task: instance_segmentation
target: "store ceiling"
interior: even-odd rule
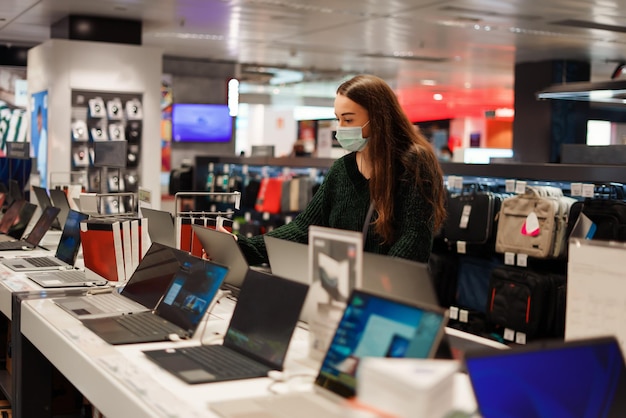
[[[0,43],[19,45],[34,45],[49,39],[51,24],[71,14],[136,19],[143,20],[143,44],[162,48],[165,55],[242,63],[240,77],[256,84],[255,92],[289,91],[308,96],[333,96],[337,83],[354,73],[373,73],[385,78],[396,90],[411,117],[415,121],[482,114],[486,110],[513,106],[513,71],[515,63],[557,59],[578,59],[592,62],[592,80],[608,80],[618,63],[626,60],[626,14],[616,0],[468,0],[447,1],[425,0],[61,0],[1,0],[0,5]],[[438,102],[433,96],[437,93],[443,96]]]

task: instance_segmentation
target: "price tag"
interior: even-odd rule
[[[515,191],[516,180],[508,179],[506,180],[505,181],[505,192],[508,193],[514,193]]]
[[[518,194],[524,194],[526,191],[527,182],[525,181],[517,181],[515,187],[515,193]]]
[[[517,332],[516,334],[515,341],[516,343],[521,344],[526,344],[526,334],[522,332]]]
[[[470,205],[464,205],[459,225],[459,228],[464,229],[466,229],[468,225],[469,220],[472,208],[472,206]]]
[[[527,262],[528,256],[529,255],[520,253],[518,254],[517,255],[517,266],[523,267],[527,267]]]
[[[510,341],[514,341],[515,333],[515,331],[511,329],[507,328],[506,327],[503,334],[503,338],[506,340]]]
[[[595,186],[592,184],[583,184],[582,187],[582,196],[588,198],[593,198],[595,193]]]
[[[465,323],[467,323],[469,320],[469,311],[462,309],[459,312],[459,321]]]
[[[515,253],[509,252],[505,252],[504,257],[504,263],[507,265],[515,265]]]
[[[571,187],[570,188],[572,197],[582,196],[582,187],[583,187],[582,183],[571,183]]]
[[[454,179],[455,181],[454,188],[459,190],[463,189],[463,178],[462,176],[458,176]]]
[[[466,254],[466,242],[464,241],[457,241],[457,246],[456,244],[457,249],[457,253],[462,254]]]
[[[458,307],[452,306],[449,309],[449,318],[455,320],[457,320],[459,316],[459,311]]]

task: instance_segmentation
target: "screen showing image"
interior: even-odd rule
[[[226,267],[214,263],[189,256],[189,260],[184,263],[175,275],[157,309],[160,316],[183,329],[193,332],[212,302],[224,280],[228,271]]]
[[[227,105],[215,104],[185,104],[175,103],[172,108],[172,139],[176,142],[230,142],[232,138],[233,128],[233,121]]]
[[[362,357],[428,358],[438,340],[445,316],[440,312],[428,311],[415,306],[358,291],[354,291],[341,319],[321,367],[317,383],[345,397],[349,397],[355,394],[357,370]]]

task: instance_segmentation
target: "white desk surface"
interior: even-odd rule
[[[189,385],[163,370],[144,356],[142,350],[199,344],[199,340],[113,346],[106,343],[86,328],[76,319],[58,307],[49,298],[23,301],[21,316],[21,331],[64,376],[77,387],[86,398],[107,417],[215,417],[208,407],[211,402],[272,394],[267,390],[272,380],[268,378],[249,379],[230,382]],[[289,373],[310,374],[312,381],[319,367],[307,358],[308,336],[306,330],[298,328],[291,343],[284,369]],[[224,298],[214,309],[203,333],[205,343],[219,343],[222,339],[216,333],[224,335],[235,302]],[[455,409],[468,412],[475,410],[475,403],[468,377],[460,372],[455,378]],[[308,384],[299,386],[298,390],[311,388]]]

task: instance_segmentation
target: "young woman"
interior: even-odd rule
[[[359,75],[341,84],[338,89],[334,104],[338,124],[336,137],[342,147],[351,152],[333,163],[322,184],[306,208],[292,222],[270,231],[267,235],[308,244],[308,226],[313,225],[357,231],[362,231],[367,221],[368,227],[364,247],[365,251],[427,262],[431,251],[433,235],[445,219],[444,190],[442,172],[432,146],[410,122],[401,108],[394,92],[383,79],[370,75]],[[267,262],[267,254],[262,236],[251,237],[237,236],[239,245],[251,266]]]

